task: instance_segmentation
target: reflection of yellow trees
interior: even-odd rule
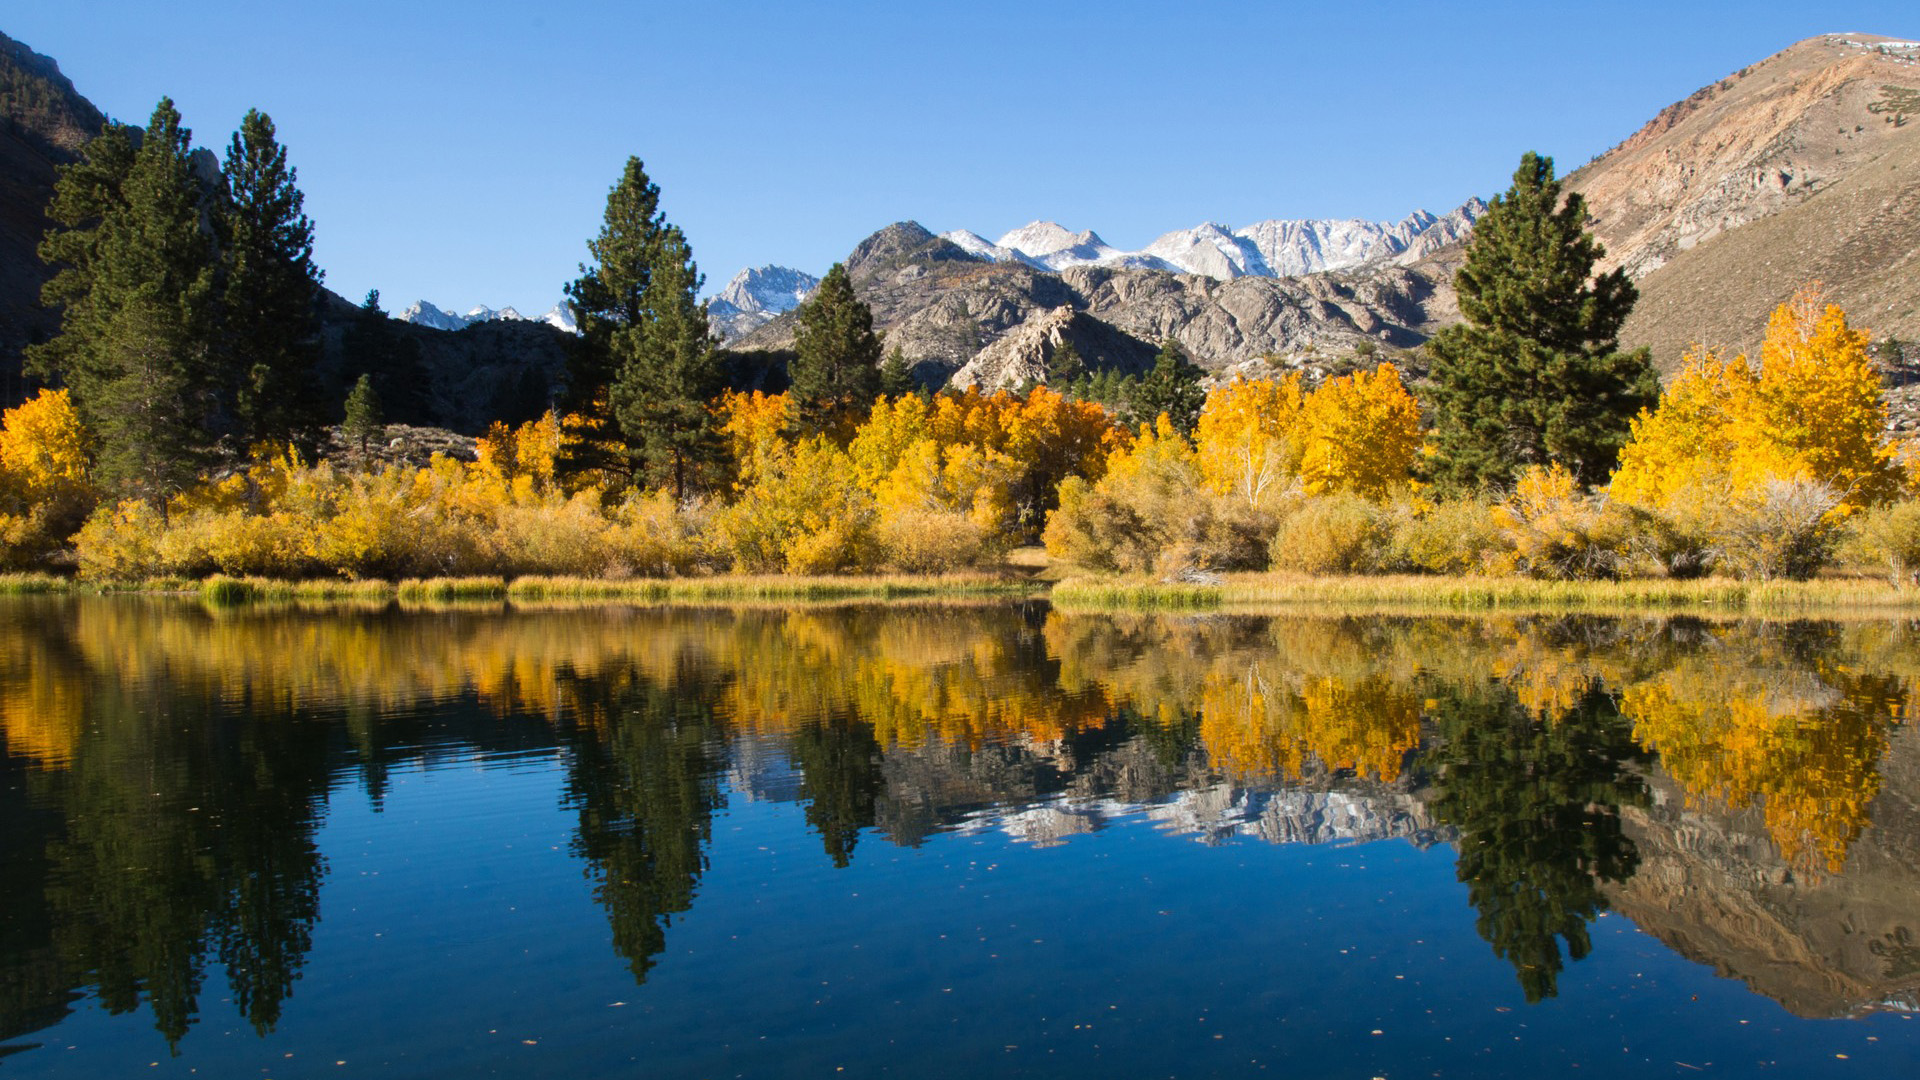
[[[1840,871],[1849,846],[1869,821],[1870,806],[1882,783],[1878,763],[1887,749],[1889,728],[1906,706],[1906,693],[1892,677],[1860,675],[1842,668],[1768,670],[1743,663],[1691,660],[1624,691],[1621,710],[1633,720],[1636,740],[1658,754],[1667,771],[1686,787],[1692,802],[1732,809],[1760,800],[1768,830],[1784,856],[1800,866]]]
[[[848,617],[848,613],[798,614],[754,624],[737,653],[743,660],[725,692],[721,713],[738,724],[764,731],[787,732],[819,718],[850,717],[870,723],[880,744],[918,745],[932,739],[972,747],[1012,737],[1051,742],[1077,730],[1104,725],[1110,709],[1103,695],[1065,692],[1024,641],[1024,628],[1009,624],[1003,612],[991,619],[976,611],[925,612]]]
[[[372,612],[337,614],[259,610],[217,614],[178,602],[113,599],[14,605],[0,611],[0,729],[10,750],[58,767],[70,761],[87,698],[103,682],[132,688],[162,679],[232,705],[264,701],[289,709],[364,708],[383,715],[430,702],[472,697],[497,716],[530,715],[595,723],[571,687],[629,670],[657,686],[681,686],[694,671],[714,690],[720,717],[739,726],[781,734],[829,716],[870,723],[882,745],[938,740],[971,746],[1006,738],[1048,741],[1105,722],[1110,710],[1103,694],[1063,691],[1020,614],[1006,608],[795,611],[668,610]]]
[[[781,610],[653,609],[302,612],[254,610],[220,615],[170,600],[19,600],[0,608],[0,733],[9,752],[63,768],[78,754],[90,697],[106,684],[122,692],[164,681],[230,707],[268,701],[281,710],[342,710],[359,724],[428,702],[472,698],[498,717],[529,716],[603,729],[577,687],[617,676],[669,688],[699,685],[721,727],[790,737],[820,722],[865,724],[878,747],[1056,741],[1120,718],[1197,738],[1216,771],[1238,779],[1297,778],[1323,768],[1391,782],[1422,738],[1423,713],[1450,690],[1499,683],[1528,714],[1550,720],[1577,707],[1596,683],[1619,702],[1641,742],[1700,805],[1760,807],[1781,851],[1805,866],[1839,866],[1867,819],[1891,725],[1909,718],[1920,673],[1920,643],[1905,625],[1873,623],[1820,627],[1589,618],[1169,618],[1049,616],[1039,628],[1013,607],[873,607]],[[353,730],[357,743],[378,743],[369,731]]]
[[[1389,782],[1398,778],[1405,755],[1419,745],[1422,698],[1380,675],[1353,682],[1332,676],[1306,677],[1295,687],[1270,683],[1256,665],[1238,679],[1210,679],[1201,704],[1201,739],[1214,766],[1231,776],[1301,778],[1314,758],[1329,769],[1348,770],[1361,777]]]

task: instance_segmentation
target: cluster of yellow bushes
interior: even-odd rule
[[[552,480],[558,426],[551,418],[482,440],[479,461],[469,464],[438,455],[425,469],[395,465],[365,473],[283,457],[184,492],[162,509],[136,499],[97,512],[74,537],[82,575],[107,579],[226,574],[302,578],[331,574],[383,578],[490,573],[563,572],[614,576],[687,572],[701,560],[698,511],[685,511],[660,494],[640,493],[610,501],[597,486],[569,493]]]
[[[1296,376],[1280,382],[1235,382],[1211,393],[1192,441],[1163,424],[1114,456],[1103,479],[1065,483],[1045,540],[1056,556],[1094,568],[1167,575],[1202,569],[1281,569],[1316,574],[1385,572],[1522,574],[1550,578],[1691,577],[1715,570],[1747,578],[1806,578],[1839,557],[1903,581],[1920,563],[1920,459],[1902,460],[1885,435],[1886,413],[1864,333],[1848,328],[1842,311],[1805,292],[1774,313],[1759,364],[1694,354],[1655,410],[1639,415],[1610,486],[1590,493],[1559,465],[1530,466],[1510,491],[1436,499],[1414,479],[1423,450],[1417,406],[1389,365],[1304,392]]]
[[[1518,573],[1544,577],[1694,576],[1716,570],[1748,578],[1808,577],[1839,556],[1903,582],[1920,563],[1920,460],[1901,461],[1884,434],[1886,416],[1865,333],[1848,328],[1843,312],[1806,292],[1774,313],[1758,365],[1696,353],[1653,410],[1640,414],[1609,487],[1587,492],[1559,466],[1531,466],[1510,491],[1437,498],[1416,480],[1425,449],[1418,405],[1390,364],[1306,389],[1301,379],[1236,380],[1211,392],[1191,438],[1162,420],[1130,434],[1099,407],[1038,387],[1022,395],[969,391],[880,399],[851,431],[799,437],[786,395],[728,394],[715,404],[731,451],[717,495],[681,503],[660,492],[634,492],[599,474],[562,476],[563,444],[595,437],[572,417],[496,428],[479,442],[479,460],[360,471],[281,458],[203,483],[162,505],[131,501],[93,512],[85,434],[64,392],[49,392],[6,414],[0,434],[0,561],[20,566],[42,561],[72,536],[83,574],[112,579],[213,574],[382,577],[476,574],[668,575],[728,569],[760,573],[931,572],[980,564],[1039,534],[1055,557],[1091,568],[1172,576],[1195,571],[1274,568],[1307,573]]]
[[[85,431],[66,391],[48,391],[0,416],[0,565],[12,568],[33,566],[61,547],[92,508],[96,497],[88,478],[88,445]]]
[[[664,492],[620,492],[596,482],[570,483],[556,469],[570,425],[551,416],[511,430],[499,424],[479,442],[478,460],[467,464],[442,456],[424,468],[396,466],[365,472],[283,457],[196,487],[159,506],[132,500],[94,514],[74,539],[82,574],[106,579],[227,574],[295,578],[333,574],[383,578],[477,574],[673,575],[733,568],[753,572],[934,571],[977,564],[996,556],[1044,513],[1043,501],[1063,476],[1097,474],[1111,448],[1125,439],[1099,406],[1072,402],[1041,387],[1026,395],[963,393],[881,399],[844,447],[826,436],[794,439],[785,395],[731,394],[719,402],[739,475],[730,499],[677,502]]]

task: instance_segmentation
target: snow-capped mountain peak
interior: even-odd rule
[[[708,318],[711,329],[724,341],[734,340],[779,315],[795,308],[807,298],[820,283],[812,274],[786,267],[769,265],[745,269],[736,274],[708,304]]]
[[[1000,247],[1017,251],[1037,259],[1076,248],[1106,248],[1105,243],[1091,230],[1075,233],[1054,222],[1037,220],[1003,235],[995,244]]]

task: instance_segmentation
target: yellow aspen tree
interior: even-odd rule
[[[1215,493],[1244,500],[1248,506],[1257,506],[1284,490],[1299,468],[1302,448],[1298,430],[1305,400],[1300,374],[1294,373],[1279,381],[1237,379],[1210,392],[1200,415],[1195,436],[1199,467],[1205,484]]]
[[[1805,480],[1831,486],[1847,510],[1880,504],[1897,495],[1905,483],[1903,468],[1885,434],[1887,415],[1879,376],[1867,354],[1868,333],[1850,328],[1839,306],[1823,303],[1817,287],[1810,286],[1776,309],[1770,319],[1757,371],[1743,355],[1724,362],[1708,351],[1695,351],[1656,408],[1636,418],[1609,491],[1615,498],[1638,505],[1669,508],[1681,497],[1726,499],[1746,496],[1774,480]]]
[[[1303,448],[1300,471],[1309,494],[1345,491],[1378,501],[1406,485],[1422,443],[1418,402],[1406,390],[1394,365],[1382,363],[1372,372],[1362,372],[1329,381],[1309,395],[1302,408],[1299,429]]]

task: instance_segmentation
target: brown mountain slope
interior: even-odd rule
[[[1769,312],[1809,279],[1823,280],[1832,298],[1878,334],[1920,334],[1920,213],[1920,45],[1851,33],[1808,39],[1670,106],[1625,142],[1568,177],[1569,187],[1585,194],[1610,266],[1623,266],[1639,281],[1642,297],[1622,336],[1628,344],[1650,346],[1661,369],[1672,371],[1691,342],[1748,351],[1757,344]]]
[[[40,288],[49,275],[35,253],[46,226],[44,207],[59,165],[72,160],[86,140],[101,129],[105,118],[61,74],[55,62],[0,33],[0,404],[11,405],[22,396],[20,357],[24,346],[51,333],[57,324],[36,305]]]

